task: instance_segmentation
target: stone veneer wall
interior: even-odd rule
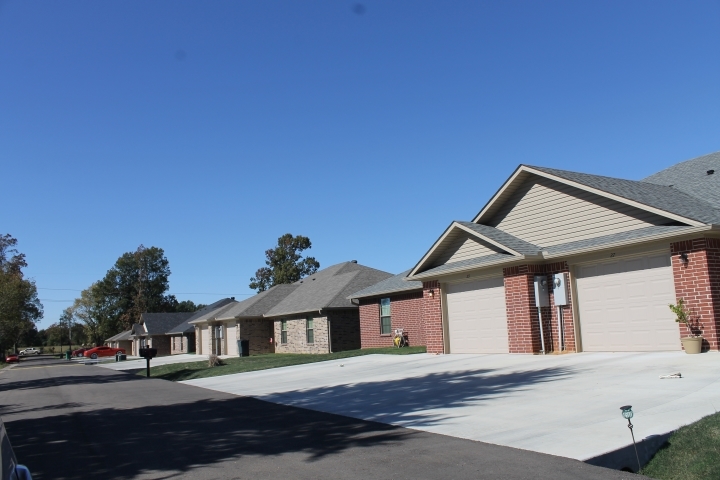
[[[266,319],[243,319],[237,321],[236,334],[236,340],[249,340],[249,351],[250,355],[255,355],[275,352],[274,343],[274,338],[280,338],[274,336],[274,323]],[[269,341],[273,338],[273,342]]]
[[[183,335],[177,335],[171,336],[171,354],[181,354],[188,353],[194,351],[192,349],[196,348],[195,335],[194,333],[190,333]]]
[[[683,299],[700,326],[704,340],[703,344],[704,350],[720,350],[720,240],[713,238],[699,238],[671,244],[671,258],[676,296]],[[689,330],[684,324],[680,324],[680,337],[690,336]],[[680,253],[686,253],[689,261],[685,264],[680,257]]]
[[[389,296],[391,304],[391,332],[402,327],[408,334],[408,339],[411,346],[421,346],[426,345],[424,325],[422,319],[422,311],[423,291]],[[370,299],[360,299],[359,314],[361,337],[361,348],[368,348],[389,347],[393,346],[393,334],[380,335],[380,297]]]
[[[287,317],[287,344],[281,344],[281,319],[274,320],[274,337],[277,341],[275,348],[275,353],[329,353],[327,318],[326,316],[311,316],[314,320],[314,344],[308,344],[306,340],[306,316],[299,316]]]

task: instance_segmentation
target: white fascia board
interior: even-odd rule
[[[543,258],[550,259],[563,258],[615,248],[628,246],[672,238],[678,238],[678,242],[688,236],[693,236],[697,233],[716,229],[717,226],[711,225],[704,225],[696,227],[690,227],[686,230],[680,233],[673,232],[663,233],[635,239],[622,240],[598,246],[592,246],[567,252],[551,254],[546,251],[542,252]]]
[[[529,167],[523,166],[522,168],[527,172],[569,185],[579,189],[635,207],[642,210],[648,211],[652,213],[695,226],[704,226],[708,224],[688,218],[657,208],[610,193],[602,190],[587,186],[583,184],[562,178],[548,173],[533,169]]]
[[[516,256],[522,256],[522,254],[494,240],[487,237],[476,231],[454,222],[456,226],[469,233],[479,238],[484,241],[493,245]]]
[[[542,261],[543,259],[542,255],[530,256],[532,255],[521,255],[516,257],[512,257],[508,259],[499,259],[495,261],[486,263],[479,266],[465,266],[447,270],[439,274],[430,272],[431,273],[423,273],[410,277],[412,276],[405,277],[406,280],[410,280],[419,281],[423,279],[435,279],[449,275],[465,272],[481,270],[486,268],[504,264],[510,265],[525,261],[532,262]]]
[[[494,205],[497,200],[514,182],[519,175],[524,172],[525,166],[521,164],[515,171],[504,183],[485,205],[472,221],[472,223],[477,223],[484,214]]]
[[[445,231],[434,243],[428,251],[415,266],[410,272],[406,278],[411,278],[415,272],[421,268],[425,262],[434,252],[439,245],[449,234],[452,230],[454,225],[457,225],[454,220],[447,228]]]

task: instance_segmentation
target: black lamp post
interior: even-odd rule
[[[633,416],[632,405],[627,405],[619,408],[621,409],[623,418],[628,419],[628,427],[630,430],[632,438],[637,460],[638,466],[638,473],[641,469],[641,466],[634,436],[633,429],[633,425],[630,420]]]

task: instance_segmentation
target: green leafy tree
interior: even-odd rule
[[[205,307],[207,305],[201,304],[194,304],[194,302],[190,300],[186,300],[176,303],[174,311],[177,312],[194,312],[199,310]]]
[[[36,285],[32,280],[25,278],[22,269],[27,267],[25,256],[17,250],[17,240],[8,234],[0,235],[0,341],[3,350],[10,344],[17,352],[17,347],[23,336],[32,330],[36,322],[42,318],[43,308],[38,298]]]
[[[129,329],[131,325],[140,321],[141,314],[145,312],[173,312],[178,304],[177,299],[172,295],[166,295],[169,285],[169,277],[170,273],[169,262],[161,248],[154,247],[146,248],[141,244],[136,251],[123,254],[97,285],[98,292],[102,295],[111,306],[112,313],[108,313],[116,325],[108,325],[107,333],[116,330],[113,335],[124,329]]]
[[[120,332],[120,317],[114,296],[108,296],[100,282],[96,282],[88,288],[82,291],[80,298],[76,299],[72,306],[67,309],[63,315],[70,315],[73,321],[83,325],[85,336],[91,344],[101,345],[105,339]]]
[[[259,268],[256,272],[255,277],[251,278],[250,288],[261,292],[279,284],[290,284],[316,272],[321,264],[313,257],[302,257],[301,252],[312,247],[310,238],[298,235],[294,237],[289,233],[278,238],[277,247],[266,250],[266,267]]]

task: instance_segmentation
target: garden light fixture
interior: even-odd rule
[[[630,430],[632,438],[637,460],[638,466],[638,473],[641,469],[641,466],[638,453],[633,431],[633,425],[630,420],[634,415],[631,405],[627,405],[619,408],[621,409],[623,418],[628,419],[628,427]]]

